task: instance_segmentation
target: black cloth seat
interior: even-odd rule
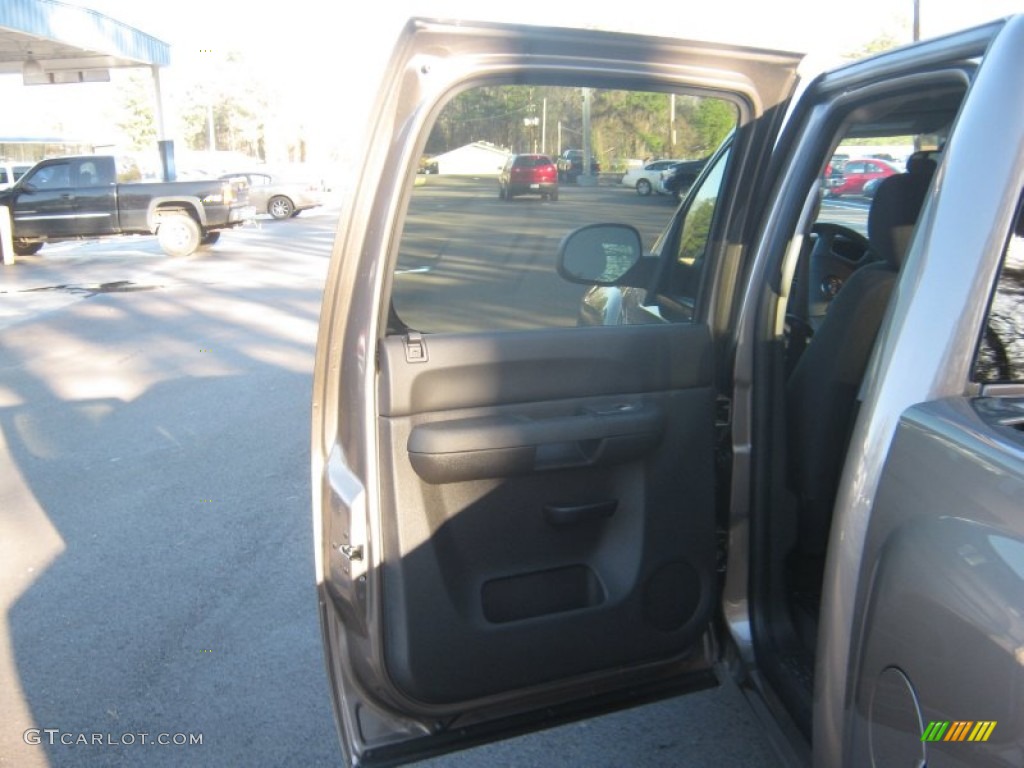
[[[786,383],[787,435],[789,482],[798,504],[798,554],[820,556],[826,549],[838,483],[855,415],[861,382],[936,164],[928,158],[913,158],[906,173],[890,176],[879,185],[868,216],[869,252],[873,260],[852,274],[831,303],[824,320],[801,355]]]

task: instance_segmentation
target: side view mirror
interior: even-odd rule
[[[627,283],[624,279],[641,261],[643,253],[642,239],[637,229],[631,226],[622,224],[593,224],[576,229],[564,237],[559,245],[557,267],[560,276],[570,282],[594,286],[612,286]]]
[[[38,191],[38,189],[32,182],[26,182],[19,185],[19,189],[23,192],[30,194],[32,194]]]

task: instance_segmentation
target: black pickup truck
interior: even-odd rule
[[[35,254],[46,242],[130,234],[156,234],[163,252],[171,256],[184,256],[193,253],[199,246],[216,243],[221,230],[237,226],[253,218],[255,213],[248,201],[248,189],[243,181],[204,180],[118,183],[114,156],[87,155],[48,159],[37,164],[13,186],[0,192],[0,205],[10,209],[14,252],[19,255]]]
[[[584,172],[583,149],[566,149],[559,157],[556,163],[560,182],[575,183],[577,179]],[[600,164],[595,157],[591,156],[591,161],[590,173],[596,175],[601,171]]]

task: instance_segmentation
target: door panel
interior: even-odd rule
[[[700,326],[664,326],[656,328],[587,329],[515,334],[431,336],[427,340],[428,362],[407,362],[404,339],[390,336],[381,347],[380,420],[383,505],[401,512],[383,519],[384,654],[391,679],[407,698],[431,704],[451,705],[613,667],[674,658],[691,649],[705,630],[713,601],[715,553],[713,523],[713,402],[708,332]],[[497,367],[480,365],[481,360],[503,361]],[[674,366],[650,364],[674,359]]]
[[[961,398],[923,404],[908,410],[899,423],[879,487],[865,552],[875,574],[866,602],[856,690],[857,706],[852,738],[853,764],[896,764],[901,757],[918,754],[931,765],[1007,766],[1006,754],[1020,754],[1020,701],[1024,691],[1024,674],[1020,650],[1024,644],[1024,526],[1019,512],[1024,493],[1024,411],[1020,398]],[[995,722],[991,738],[981,742],[940,741],[925,743],[921,734],[931,722]],[[888,678],[907,681],[893,687]]]
[[[97,236],[111,234],[117,232],[116,190],[111,166],[101,160],[90,158],[83,158],[74,161],[71,168],[72,178],[76,185],[74,205],[74,212],[76,219],[76,234]]]
[[[62,236],[75,234],[75,190],[70,177],[70,162],[52,163],[37,170],[25,181],[33,186],[33,191],[22,190],[18,193],[12,212],[16,237],[43,236]]]
[[[570,229],[598,221],[657,219],[650,241],[674,213],[615,185],[566,185],[548,199],[499,196],[492,154],[544,145],[544,118],[592,101],[636,114],[639,108],[720,101],[736,129],[733,155],[723,181],[703,257],[711,293],[722,251],[736,257],[767,158],[794,83],[798,57],[782,53],[582,30],[413,20],[399,41],[382,86],[360,173],[341,219],[325,290],[314,380],[312,459],[317,568],[327,664],[343,747],[349,764],[393,763],[715,682],[708,670],[716,647],[709,633],[718,584],[715,526],[716,383],[722,379],[712,351],[727,346],[712,336],[704,301],[680,324],[576,328],[584,288],[560,281],[555,264],[559,241]],[[471,149],[492,171],[415,179],[428,144],[466,121],[488,135]],[[477,122],[474,109],[497,102],[508,107]]]

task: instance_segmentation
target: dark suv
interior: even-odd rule
[[[693,184],[709,158],[699,160],[678,162],[661,173],[660,181],[662,187],[666,193],[670,194],[678,200]]]
[[[558,200],[558,171],[553,161],[547,155],[535,154],[519,154],[509,156],[499,175],[499,198],[510,201],[517,195],[528,194],[540,194],[543,199]]]

